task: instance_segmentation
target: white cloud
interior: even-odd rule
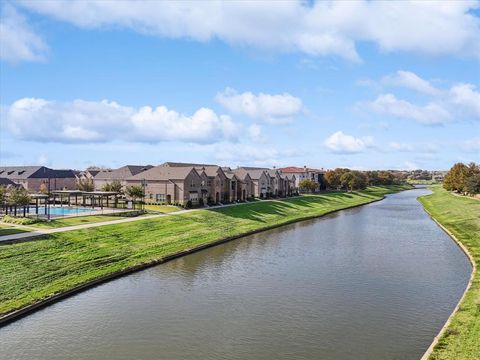
[[[367,107],[376,112],[383,114],[392,115],[399,118],[412,119],[427,125],[435,125],[447,123],[451,118],[450,112],[441,105],[435,102],[431,102],[424,106],[418,106],[404,100],[398,99],[392,94],[382,94],[375,99],[373,102],[367,103]]]
[[[229,111],[236,114],[241,114],[254,119],[261,119],[273,124],[286,123],[291,121],[293,117],[301,112],[303,108],[302,100],[287,93],[274,95],[261,93],[256,95],[250,92],[239,93],[228,87],[224,92],[218,93],[214,99]]]
[[[259,142],[263,140],[262,131],[261,127],[257,124],[253,124],[249,126],[248,131],[250,138],[254,141]]]
[[[16,11],[14,7],[7,3],[0,10],[0,59],[13,63],[24,61],[41,61],[45,59],[45,54],[47,50],[47,46],[42,39],[26,22],[25,18]]]
[[[436,88],[428,81],[420,77],[414,73],[409,71],[400,70],[394,75],[385,76],[382,80],[382,84],[391,85],[404,87],[418,92],[430,95],[439,95],[440,91]]]
[[[113,140],[122,140],[157,143],[163,141],[180,141],[198,143],[212,143],[224,140],[235,140],[238,135],[239,125],[233,122],[231,118],[225,115],[217,115],[213,110],[206,108],[201,108],[190,116],[184,115],[162,106],[153,109],[147,106],[137,109],[105,100],[99,102],[80,100],[62,103],[33,98],[22,98],[6,108],[4,112],[8,129],[18,138],[28,140],[68,143],[75,142],[105,142]]]
[[[336,55],[352,61],[359,61],[356,45],[360,42],[372,42],[385,52],[404,51],[433,55],[455,55],[480,57],[480,46],[478,42],[480,35],[480,20],[470,11],[478,7],[478,1],[434,2],[430,1],[376,2],[372,1],[340,2],[321,1],[312,3],[302,1],[268,2],[194,2],[124,1],[120,2],[67,0],[59,1],[24,1],[20,4],[31,10],[86,28],[106,28],[125,27],[141,33],[168,38],[187,38],[199,41],[206,41],[216,38],[231,44],[288,52],[296,51],[312,55]]]
[[[471,84],[465,83],[454,85],[450,90],[450,95],[451,93],[450,101],[454,104],[462,107],[468,114],[480,119],[480,92],[475,91],[475,86]]]
[[[324,145],[331,151],[335,153],[348,154],[359,153],[365,151],[369,147],[373,146],[373,137],[369,136],[366,137],[356,138],[353,136],[345,134],[341,131],[337,131],[331,135],[325,140]]]

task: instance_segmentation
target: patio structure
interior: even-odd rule
[[[64,206],[64,199],[67,198],[67,205],[72,205],[72,197],[74,201],[73,205],[77,206],[79,205],[84,206],[97,207],[103,208],[104,207],[112,207],[116,208],[118,205],[118,197],[119,193],[110,191],[96,191],[86,192],[78,190],[60,190],[51,192],[53,199],[53,204],[56,204],[58,198],[60,202],[60,206]],[[81,199],[81,203],[79,204],[79,199]]]

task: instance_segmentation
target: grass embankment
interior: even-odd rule
[[[158,261],[168,255],[252,231],[279,225],[309,217],[322,215],[337,210],[367,203],[380,199],[386,194],[409,188],[411,186],[394,186],[392,187],[373,187],[359,193],[331,193],[319,195],[309,195],[281,201],[264,201],[212,210],[195,211],[172,216],[53,234],[43,240],[0,246],[0,314],[4,314],[73,288],[79,285],[136,265]]]
[[[478,200],[453,195],[439,186],[432,187],[433,194],[425,196],[419,199],[427,211],[440,223],[446,228],[466,247],[476,263],[476,272],[471,286],[457,312],[453,317],[450,325],[440,339],[429,359],[442,360],[480,360],[480,276],[479,272],[480,258],[480,204]]]
[[[176,212],[180,210],[183,210],[179,207],[170,205],[152,205],[146,204],[145,206],[145,210],[158,213],[167,213]]]
[[[118,216],[106,215],[93,215],[91,216],[69,217],[55,219],[49,222],[45,221],[40,221],[30,226],[30,227],[46,229],[55,228],[78,225],[94,223],[122,219],[126,217],[116,215]]]
[[[30,230],[22,229],[18,228],[2,224],[0,224],[0,236],[9,235],[20,233],[28,232]]]

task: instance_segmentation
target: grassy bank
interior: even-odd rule
[[[433,194],[419,198],[425,208],[433,217],[453,234],[462,244],[466,246],[477,265],[474,279],[471,288],[467,293],[458,311],[454,316],[451,323],[435,348],[429,359],[442,360],[480,360],[480,276],[479,272],[480,258],[480,201],[473,199],[452,195],[439,186],[433,186]]]
[[[14,227],[2,224],[0,224],[0,236],[16,234],[21,233],[28,232],[28,230]]]
[[[304,218],[321,215],[337,210],[368,203],[382,198],[385,194],[402,190],[411,186],[393,186],[389,187],[372,187],[359,193],[333,193],[304,196],[281,201],[264,201],[212,210],[196,211],[173,216],[54,234],[43,240],[0,246],[0,314],[4,314],[70,289],[74,287],[120,270],[144,263],[160,260],[166,256],[185,250],[251,231],[283,224]]]

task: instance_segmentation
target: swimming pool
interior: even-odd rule
[[[82,207],[60,207],[56,206],[56,207],[51,206],[49,210],[50,210],[50,215],[55,216],[64,216],[75,215],[83,213],[91,212],[95,211],[95,209]],[[45,209],[43,206],[39,206],[38,213],[41,214],[45,214]],[[35,214],[35,207],[30,207],[30,214]]]

